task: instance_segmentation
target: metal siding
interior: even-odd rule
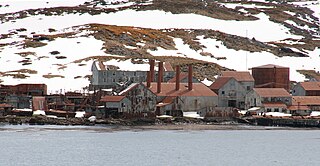
[[[289,90],[289,82],[290,84],[289,77],[289,68],[252,68],[252,74],[255,80],[255,85],[257,86],[275,82],[273,83],[275,84],[271,84],[263,86],[263,87],[270,88],[284,88],[287,90]]]

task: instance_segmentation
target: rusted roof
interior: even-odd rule
[[[292,111],[295,110],[309,110],[311,109],[307,106],[301,105],[300,106],[296,105],[292,105],[287,108]]]
[[[291,95],[283,88],[253,88],[253,89],[259,96],[264,97],[291,97]]]
[[[315,80],[320,81],[320,76],[314,76]]]
[[[320,105],[320,96],[293,96],[292,99],[292,105]]]
[[[253,67],[253,69],[256,68],[287,68],[289,67],[285,67],[272,64],[269,64],[260,66],[256,67]]]
[[[100,70],[106,70],[106,66],[104,65],[102,61],[98,61],[98,65]]]
[[[183,79],[188,77],[188,73],[186,72],[181,72],[180,74],[180,78],[179,76],[180,81],[183,80]],[[174,83],[176,82],[176,76],[173,77],[173,78],[167,81],[167,82]]]
[[[218,79],[214,82],[211,84],[209,88],[213,90],[218,90],[225,85],[228,81],[232,79],[232,77],[218,77]]]
[[[254,79],[252,75],[251,76],[250,72],[244,71],[222,71],[222,74],[221,75],[225,77],[232,77],[236,79],[237,81],[242,82],[249,82],[254,81]]]
[[[164,98],[162,102],[163,103],[169,103],[169,104],[173,102],[176,97],[174,96],[168,96]]]
[[[161,107],[172,104],[174,100],[176,97],[174,96],[168,96],[164,98],[162,102],[160,102],[155,106],[160,107]]]
[[[287,108],[286,104],[285,104],[281,102],[267,102],[263,103],[264,108],[265,107],[269,107],[270,109],[270,107],[283,108]]]
[[[320,90],[320,82],[301,82],[300,85],[304,88],[302,89],[309,90]]]
[[[125,96],[103,96],[100,101],[103,102],[119,102],[125,98]]]
[[[180,88],[177,92],[177,90],[175,90],[176,86],[175,83],[162,83],[161,88],[161,92],[159,93],[157,93],[157,84],[156,82],[152,82],[151,85],[150,90],[155,94],[158,96],[205,96],[209,97],[213,96],[217,96],[217,94],[212,91],[202,83],[193,83],[193,88],[190,92],[188,89],[188,83],[180,83]]]

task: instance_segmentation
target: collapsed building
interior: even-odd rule
[[[137,83],[146,82],[147,77],[147,73],[149,70],[147,64],[134,64],[135,68],[131,70],[120,69],[116,66],[112,65],[108,65],[108,63],[106,62],[98,61],[94,61],[91,68],[92,74],[92,78],[90,79],[90,83],[89,88],[90,90],[111,89],[111,88],[115,91],[119,92],[126,88],[133,83]],[[170,63],[165,63],[164,80],[167,81],[174,77],[174,72],[171,67]],[[150,64],[154,69],[155,65],[155,61],[151,60]],[[158,75],[158,72],[153,69],[154,75]]]

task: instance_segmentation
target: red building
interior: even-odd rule
[[[255,87],[260,88],[283,88],[287,90],[288,92],[290,89],[289,70],[289,68],[288,67],[284,67],[271,64],[267,64],[269,65],[265,65],[257,67],[252,68],[252,75],[255,81]]]

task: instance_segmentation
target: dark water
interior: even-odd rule
[[[100,127],[72,127],[50,126],[0,126],[0,165],[8,166],[27,165],[51,166],[60,165],[91,165],[95,166],[102,165],[211,165],[255,165],[295,165],[299,166],[304,165],[320,165],[320,130],[222,130],[200,131],[128,131],[102,132],[95,130]]]

